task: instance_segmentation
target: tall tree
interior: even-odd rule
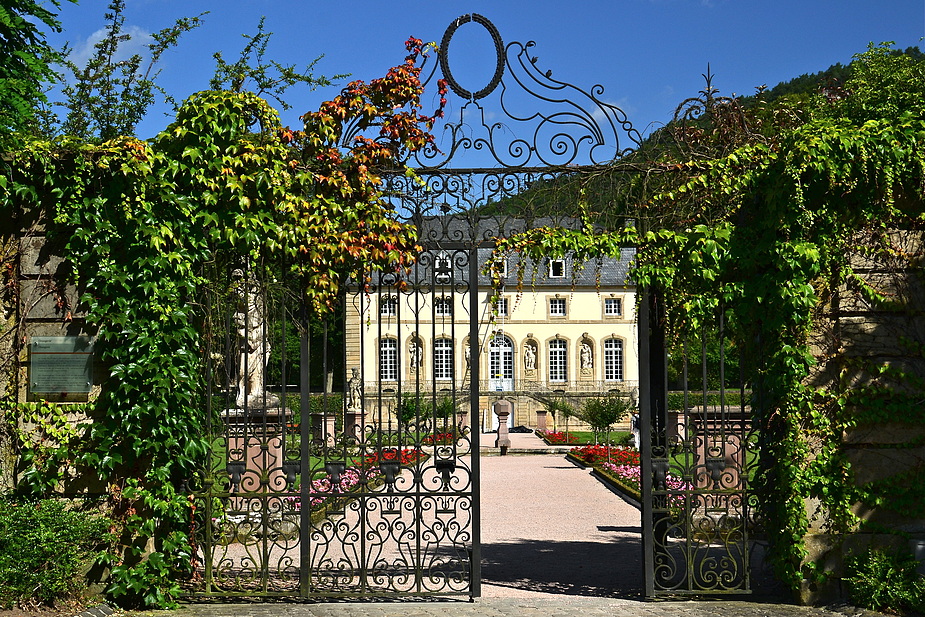
[[[61,61],[61,54],[49,46],[42,31],[43,26],[57,32],[62,31],[56,13],[35,0],[0,0],[0,147],[7,146],[15,133],[35,131],[38,106],[47,102],[43,84],[56,80],[56,73],[50,66]],[[57,0],[51,0],[55,8],[61,6]]]
[[[94,47],[94,52],[86,65],[81,67],[66,58],[63,63],[72,76],[63,90],[64,102],[58,103],[68,111],[56,132],[81,138],[106,140],[121,136],[131,136],[159,94],[176,108],[175,100],[156,83],[159,62],[164,52],[176,46],[182,35],[200,26],[205,13],[192,17],[178,18],[174,24],[150,35],[154,42],[147,45],[148,51],[147,63],[141,54],[134,54],[123,60],[118,59],[119,46],[131,39],[131,35],[123,31],[125,0],[111,0],[104,16],[107,23],[105,36]]]

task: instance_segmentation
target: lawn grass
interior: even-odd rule
[[[594,444],[595,442],[595,434],[591,431],[570,431],[568,433],[569,439],[566,441],[555,441],[549,439],[541,433],[536,434],[549,445],[568,445],[572,446]],[[609,441],[610,445],[618,445],[626,443],[631,433],[627,431],[611,431]],[[608,441],[606,432],[600,436],[598,443],[602,445],[606,445]]]

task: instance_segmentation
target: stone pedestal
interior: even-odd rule
[[[335,445],[335,418],[333,414],[329,413],[311,413],[311,424],[313,440],[314,443],[331,447]]]
[[[347,409],[344,418],[344,427],[343,431],[345,436],[354,438],[361,442],[363,438],[365,426],[365,413],[359,409]]]
[[[513,411],[513,407],[512,403],[506,400],[499,400],[493,405],[493,409],[498,418],[498,431],[495,443],[495,447],[500,447],[502,455],[506,455],[507,451],[511,444],[508,431],[508,418]]]
[[[232,491],[237,493],[275,491],[284,490],[286,481],[282,468],[285,452],[284,429],[286,423],[291,417],[291,412],[286,408],[276,407],[264,409],[230,409],[225,412],[224,417],[227,446],[226,471],[230,477]],[[243,508],[243,503],[236,506]]]
[[[536,430],[545,432],[547,429],[547,410],[537,410]]]

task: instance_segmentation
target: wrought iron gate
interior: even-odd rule
[[[334,597],[480,594],[478,464],[480,411],[495,391],[527,387],[504,372],[493,382],[481,378],[480,367],[488,368],[487,337],[505,336],[492,318],[491,290],[484,270],[497,238],[540,226],[579,228],[583,223],[574,204],[585,181],[595,179],[598,225],[606,225],[609,165],[637,147],[642,139],[620,109],[603,101],[599,85],[585,92],[538,69],[533,42],[504,44],[494,24],[478,14],[463,15],[448,26],[435,61],[424,67],[425,85],[444,77],[451,92],[446,121],[434,129],[438,143],[409,162],[418,176],[384,172],[385,190],[399,221],[416,226],[423,249],[409,275],[371,275],[368,285],[347,288],[335,323],[314,318],[300,301],[299,281],[287,281],[280,265],[231,263],[214,291],[207,335],[210,369],[208,409],[213,437],[209,468],[192,488],[202,504],[197,522],[202,579],[191,592],[202,595]],[[497,55],[490,83],[466,90],[453,76],[449,54],[455,31],[466,24],[486,30]],[[535,340],[517,341],[534,353],[541,351]],[[345,141],[356,134],[347,126]]]
[[[745,389],[740,374],[727,374],[726,342],[722,307],[718,312],[715,325],[701,333],[693,349],[685,342],[674,349],[680,370],[674,379],[682,384],[675,400],[668,400],[667,347],[665,335],[665,309],[658,291],[648,290],[640,295],[640,417],[645,593],[647,597],[682,594],[722,594],[750,592],[750,537],[754,527],[748,479],[754,468],[753,438]],[[708,359],[708,339],[717,353]]]
[[[473,593],[477,588],[477,459],[478,435],[469,426],[471,370],[453,367],[452,343],[472,339],[469,316],[472,294],[468,282],[474,262],[468,250],[449,251],[452,266],[443,271],[444,249],[423,252],[409,276],[382,275],[368,288],[351,287],[344,293],[339,322],[310,318],[296,284],[278,283],[282,269],[252,267],[234,270],[211,306],[226,308],[214,312],[208,339],[211,374],[212,466],[196,490],[203,499],[202,516],[198,521],[203,577],[197,593],[207,595],[334,597]],[[449,342],[439,372],[430,371],[421,344],[423,339]],[[359,353],[369,336],[380,342],[377,362],[366,362]],[[457,312],[457,321],[442,319],[446,307]]]

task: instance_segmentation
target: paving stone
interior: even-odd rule
[[[466,600],[386,602],[187,604],[176,617],[402,617],[643,617],[858,617],[856,613],[751,601],[641,601],[640,512],[606,488],[585,470],[572,465],[561,455],[544,454],[482,458],[481,504],[482,510],[482,598]],[[534,436],[512,434],[520,451],[543,446]]]
[[[835,612],[822,608],[740,601],[649,602],[564,596],[560,599],[552,598],[533,599],[493,598],[478,599],[474,602],[416,602],[309,604],[261,604],[187,605],[178,613],[178,617],[260,617],[264,615],[278,617],[528,617],[535,615],[547,617],[585,617],[599,615],[614,617],[714,617],[719,614],[725,617],[844,617],[847,612]]]

